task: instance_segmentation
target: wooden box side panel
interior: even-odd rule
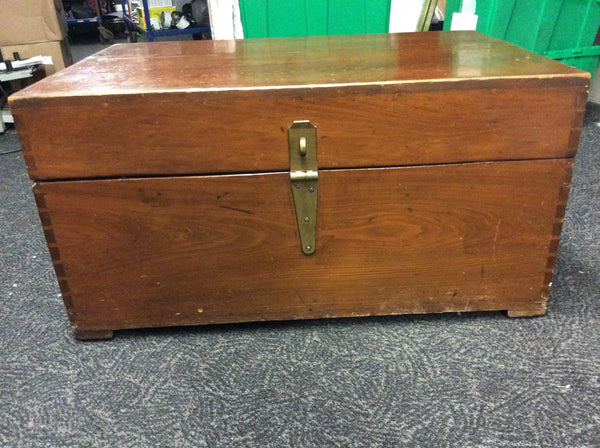
[[[220,176],[37,183],[36,196],[65,301],[73,324],[81,331],[264,320],[483,310],[515,310],[513,314],[543,314],[572,163],[569,159],[543,161],[483,163],[407,168],[320,171],[317,253],[309,257],[301,254],[287,173]]]
[[[258,172],[288,170],[287,129],[295,120],[309,120],[317,126],[319,168],[381,167],[480,161],[539,159],[569,157],[576,153],[586,94],[584,86],[560,87],[528,86],[504,80],[500,89],[488,85],[464,90],[445,85],[445,90],[421,84],[430,91],[413,90],[418,86],[391,86],[368,89],[314,89],[255,92],[183,93],[141,95],[78,97],[42,102],[34,100],[16,103],[14,113],[30,174],[35,179],[54,179],[135,176]],[[66,133],[57,123],[70,123],[70,132]],[[96,123],[111,123],[108,130]],[[91,121],[74,117],[95,117]]]

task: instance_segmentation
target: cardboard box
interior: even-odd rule
[[[5,58],[12,59],[13,52],[19,52],[21,59],[24,59],[36,56],[51,56],[53,60],[53,65],[44,65],[47,76],[65,68],[73,63],[69,45],[66,39],[57,41],[33,43],[32,44],[12,45],[1,46],[2,52]]]
[[[43,42],[60,41],[65,38],[68,29],[61,0],[0,0],[0,45],[17,45]]]

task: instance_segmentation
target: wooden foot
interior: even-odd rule
[[[537,303],[521,307],[516,308],[512,308],[507,311],[508,317],[530,317],[544,315],[546,311],[546,303],[541,304]]]
[[[94,340],[111,339],[113,336],[113,330],[90,330],[74,329],[75,337],[79,340]]]

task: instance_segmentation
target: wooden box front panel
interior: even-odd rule
[[[406,92],[407,87],[379,89],[374,93],[357,93],[348,88],[337,91],[262,92],[258,94],[207,93],[200,95],[173,94],[140,96],[68,98],[63,101],[38,101],[27,108],[26,118],[18,123],[31,176],[39,180],[128,176],[239,173],[290,170],[286,130],[296,120],[308,119],[317,126],[319,168],[350,168],[569,157],[575,155],[585,104],[585,86],[523,86],[503,80],[504,86],[498,90],[487,84],[484,88],[434,90],[431,85],[419,86],[430,91]],[[57,123],[70,123],[69,139]],[[96,117],[94,121],[72,119],[77,116]],[[110,130],[97,124],[110,122]],[[21,110],[16,108],[17,120],[21,120]]]
[[[47,182],[38,182],[35,187],[36,199],[71,322],[78,331],[265,320],[477,310],[508,310],[515,315],[544,313],[572,165],[571,159],[459,164],[397,168],[320,171],[317,251],[312,257],[301,254],[287,173]]]

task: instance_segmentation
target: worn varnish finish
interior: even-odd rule
[[[77,336],[83,339],[109,337],[114,329],[261,320],[506,309],[512,317],[545,313],[590,75],[486,36],[467,32],[251,40],[234,42],[179,42],[114,46],[12,97],[12,104],[44,229],[67,310]],[[288,174],[287,128],[295,120],[309,120],[317,125],[319,176],[317,253],[306,257],[300,250]],[[56,123],[72,123],[70,133]]]
[[[28,129],[27,156],[35,161],[29,165],[33,175],[41,179],[87,178],[91,176],[199,174],[283,170],[289,169],[287,149],[287,127],[299,117],[308,117],[319,126],[318,141],[320,168],[372,167],[463,162],[470,161],[529,159],[572,156],[575,150],[570,143],[571,121],[575,108],[573,88],[528,88],[455,90],[411,93],[398,92],[376,95],[339,93],[337,97],[328,98],[314,92],[299,96],[265,98],[244,93],[232,98],[214,93],[193,96],[186,94],[147,96],[136,98],[88,98],[70,107],[54,107],[49,104],[32,106],[20,128]],[[72,124],[74,135],[86,134],[85,143],[78,138],[66,139],[62,130],[49,117]],[[110,122],[111,133],[101,126],[93,127],[83,120],[72,120],[76,115],[97,117],[103,122]],[[140,110],[152,111],[149,115],[139,115]]]
[[[289,169],[285,131],[294,120],[309,119],[318,124],[320,168],[391,166],[473,161],[530,159],[573,156],[576,145],[571,145],[572,118],[576,110],[576,91],[584,94],[590,75],[488,36],[470,32],[443,32],[232,41],[172,42],[143,45],[115,45],[20,93],[12,104],[31,175],[37,179],[53,179],[149,175],[216,173],[285,170]],[[69,138],[57,123],[69,123]],[[109,131],[96,123],[111,123]],[[74,117],[95,117],[91,121]]]
[[[300,252],[287,174],[221,176],[38,183],[35,190],[52,212],[52,228],[64,276],[63,293],[71,298],[75,320],[81,328],[114,328],[329,316],[478,310],[544,307],[539,286],[543,283],[560,185],[572,162],[563,159],[531,162],[481,163],[427,167],[326,171],[320,172],[320,201],[317,255],[307,257]]]

